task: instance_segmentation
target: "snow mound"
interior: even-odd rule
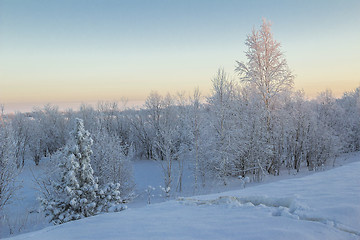
[[[245,197],[227,196],[221,196],[217,198],[212,200],[204,200],[188,198],[179,198],[178,201],[185,205],[194,205],[198,206],[207,205],[221,205],[230,208],[252,207],[265,208],[272,212],[272,216],[281,216],[288,217],[293,219],[305,221],[316,222],[328,225],[337,229],[360,237],[360,232],[350,227],[336,221],[307,213],[312,210],[307,206],[305,204],[301,204],[296,196],[292,197],[276,198],[265,196],[249,196]]]
[[[265,207],[270,208],[274,211],[272,216],[281,216],[285,212],[295,215],[295,212],[307,209],[309,208],[303,204],[300,204],[296,196],[292,197],[276,198],[265,196],[258,196],[248,196],[244,197],[228,196],[221,196],[215,199],[211,200],[203,200],[187,198],[179,198],[178,201],[187,205],[193,204],[194,205],[224,205],[230,207],[250,207],[248,206],[256,207],[260,207],[264,208]]]

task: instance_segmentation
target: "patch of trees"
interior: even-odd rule
[[[46,188],[43,188],[41,202],[47,215],[51,217],[51,221],[57,224],[79,219],[86,217],[93,216],[100,212],[117,211],[123,210],[124,199],[122,199],[121,194],[120,183],[116,182],[112,179],[105,184],[99,185],[99,179],[95,176],[91,163],[92,148],[93,142],[89,132],[85,130],[83,120],[76,118],[75,129],[71,133],[71,137],[69,142],[62,152],[65,159],[61,159],[59,166],[60,170],[58,179],[52,178]]]

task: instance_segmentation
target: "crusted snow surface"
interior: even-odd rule
[[[154,239],[293,239],[360,239],[360,162],[356,162],[325,172],[321,172],[301,178],[284,180],[239,190],[207,195],[179,199],[157,204],[152,204],[142,208],[135,208],[117,213],[105,214],[76,221],[30,233],[17,236],[11,239]]]
[[[221,196],[217,198],[212,200],[202,200],[187,198],[181,198],[178,200],[187,205],[224,205],[231,208],[247,208],[256,207],[264,210],[271,213],[272,216],[280,216],[287,217],[298,220],[322,223],[335,228],[342,231],[347,232],[360,237],[360,231],[345,225],[335,220],[329,219],[319,216],[317,216],[311,213],[313,211],[309,207],[299,202],[296,197],[280,198],[274,198],[263,196],[248,196],[244,197],[226,196]]]

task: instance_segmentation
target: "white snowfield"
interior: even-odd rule
[[[11,239],[61,240],[68,239],[204,239],[289,239],[293,240],[318,239],[360,239],[360,162],[356,162],[325,172],[321,172],[301,178],[289,179],[230,192],[186,198],[150,205],[146,207],[130,209],[118,213],[104,214],[17,236]]]

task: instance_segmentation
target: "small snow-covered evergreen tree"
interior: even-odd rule
[[[46,194],[41,198],[41,202],[47,214],[51,216],[51,221],[57,224],[61,224],[70,221],[92,216],[100,212],[112,210],[118,211],[124,208],[116,206],[122,203],[120,196],[120,184],[110,184],[105,186],[105,188],[100,190],[98,186],[98,179],[93,174],[93,170],[90,163],[90,157],[92,153],[91,147],[93,142],[89,132],[85,130],[82,119],[76,119],[76,125],[75,129],[71,134],[70,144],[65,147],[65,161],[60,164],[61,172],[60,180],[52,182],[51,191]]]

